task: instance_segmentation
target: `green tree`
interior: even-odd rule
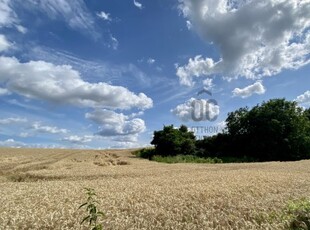
[[[202,139],[196,141],[197,155],[197,156],[202,157],[217,157],[221,155],[222,156],[220,149],[219,144],[224,144],[218,142],[220,135],[219,133],[218,135],[208,136],[206,136]]]
[[[309,121],[304,114],[301,108],[297,106],[297,102],[291,102],[284,99],[273,99],[256,106],[250,110],[247,108],[242,108],[228,115],[227,121],[228,134],[231,139],[231,151],[237,156],[244,155],[260,159],[261,160],[295,160],[309,157]]]
[[[304,114],[308,119],[310,123],[310,108],[306,109],[304,112]]]
[[[156,155],[167,156],[173,156],[177,155],[182,154],[186,155],[195,153],[195,137],[193,133],[188,131],[187,127],[183,125],[178,129],[172,125],[170,126],[164,126],[163,130],[157,131],[154,132],[154,136],[152,141],[151,144],[155,145],[155,153]]]
[[[227,139],[228,143],[226,141],[225,144],[228,145],[228,149],[223,149],[229,152],[225,155],[232,155],[235,157],[242,157],[249,154],[247,149],[248,133],[249,128],[248,127],[248,121],[249,109],[250,108],[246,107],[245,108],[241,108],[233,112],[229,113],[227,118],[226,121],[227,130],[226,131],[228,135],[229,138]],[[218,137],[214,139],[218,142]]]

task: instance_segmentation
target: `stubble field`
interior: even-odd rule
[[[104,229],[282,229],[286,229],[285,220],[278,219],[277,214],[282,212],[290,201],[310,197],[310,161],[230,164],[165,164],[139,159],[132,155],[130,150],[57,150],[29,149],[5,149],[0,149],[0,229],[89,229],[79,224],[84,214],[84,210],[78,210],[79,205],[85,200],[84,187],[90,187],[96,190],[100,204],[98,206],[106,215],[103,221]]]

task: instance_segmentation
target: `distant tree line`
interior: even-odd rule
[[[310,159],[310,109],[303,110],[302,108],[298,107],[296,102],[287,101],[284,99],[273,99],[256,106],[251,109],[247,107],[241,108],[228,114],[226,121],[227,127],[223,132],[213,136],[204,137],[202,140],[196,140],[194,133],[189,131],[187,127],[183,125],[178,129],[172,126],[165,126],[162,130],[154,132],[154,136],[151,144],[155,146],[155,150],[145,151],[146,157],[151,159],[153,155],[165,156],[188,155],[193,155],[201,157],[214,157],[223,158],[227,157],[256,159],[258,161],[271,161],[278,160],[282,161],[306,159]]]

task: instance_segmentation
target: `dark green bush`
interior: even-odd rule
[[[285,211],[286,215],[288,216],[289,222],[289,228],[293,230],[306,230],[310,229],[310,200],[305,198],[297,201],[293,201],[289,203]]]
[[[165,156],[167,157],[161,156],[156,155],[151,159],[158,162],[167,163],[206,163],[213,163],[211,164],[218,163],[222,163],[222,160],[218,158],[203,158],[191,155],[185,155],[169,156]]]
[[[135,155],[142,158],[151,160],[152,158],[155,154],[155,149],[153,148],[145,148],[138,150],[134,152]]]

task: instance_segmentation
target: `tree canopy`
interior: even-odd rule
[[[186,155],[189,154],[193,154],[195,151],[195,136],[193,132],[189,132],[187,127],[183,125],[179,128],[177,129],[173,125],[169,126],[164,126],[163,130],[157,131],[154,132],[154,136],[152,141],[151,144],[155,145],[155,154],[163,156],[172,156],[182,154]]]
[[[227,127],[224,132],[210,137],[206,137],[202,140],[195,140],[195,135],[188,131],[187,127],[183,125],[177,129],[172,126],[164,126],[163,130],[154,132],[154,137],[151,144],[155,145],[155,154],[163,156],[172,156],[181,154],[188,155],[188,154],[206,157],[234,157],[238,158],[245,157],[256,159],[260,161],[280,160],[282,161],[289,160],[310,159],[310,109],[304,110],[298,106],[296,102],[287,101],[284,99],[273,99],[259,104],[250,109],[246,106],[228,114],[226,121]]]
[[[256,106],[255,106],[250,110],[247,108],[242,108],[234,112],[228,114],[228,118],[226,119],[227,127],[227,135],[229,135],[231,143],[230,146],[231,151],[238,155],[242,154],[243,155],[254,157],[261,160],[289,160],[302,159],[309,156],[309,136],[310,132],[309,125],[309,120],[307,117],[307,112],[303,112],[302,108],[298,107],[296,102],[291,102],[284,99],[273,99]]]

